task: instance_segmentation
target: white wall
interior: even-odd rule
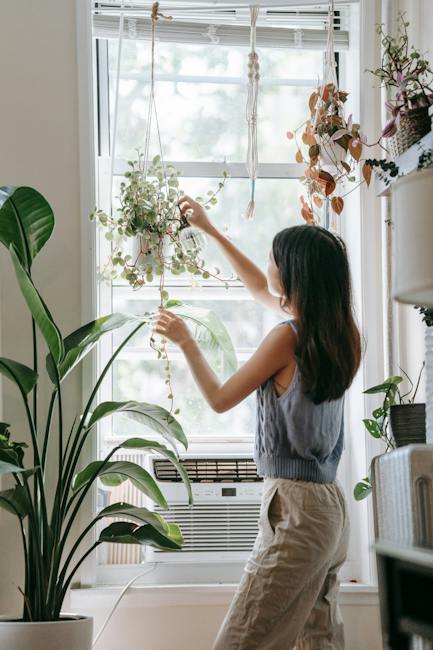
[[[0,185],[29,185],[38,189],[50,202],[56,215],[56,226],[54,235],[34,267],[35,281],[63,333],[67,334],[81,324],[80,235],[78,160],[78,129],[75,6],[72,0],[15,0],[1,3],[0,76],[2,86],[0,108],[1,128]],[[1,246],[0,255],[1,299],[0,304],[1,355],[32,365],[30,320],[25,306],[19,294],[6,249]],[[10,516],[0,510],[0,612],[9,611],[19,602],[17,587],[21,582],[21,557],[18,538]],[[3,380],[3,409],[0,419],[11,423],[17,439],[22,439],[25,428],[16,394],[11,383]],[[81,379],[75,375],[69,382],[66,403],[70,416],[79,402]],[[41,391],[46,395],[47,387],[44,383]]]

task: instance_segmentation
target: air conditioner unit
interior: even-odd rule
[[[147,469],[153,475],[170,506],[170,510],[164,510],[152,503],[146,505],[162,516],[170,523],[175,523],[180,526],[184,539],[182,551],[173,552],[161,551],[151,547],[146,547],[146,561],[164,563],[176,562],[187,563],[244,562],[252,549],[257,534],[263,481],[258,475],[254,459],[244,455],[198,455],[184,456],[181,460],[191,481],[194,501],[192,506],[188,505],[186,489],[176,469],[169,461],[157,456],[147,456]]]

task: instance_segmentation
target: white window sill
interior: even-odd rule
[[[230,603],[237,584],[188,584],[166,585],[150,585],[131,587],[122,599],[120,606],[124,608],[152,608],[157,607],[214,605],[225,606]],[[122,587],[114,586],[99,586],[95,587],[72,589],[70,595],[70,607],[72,611],[88,611],[96,609],[108,609],[113,605],[116,598],[120,594]],[[340,590],[340,604],[344,606],[377,606],[379,602],[377,586],[351,583],[342,583]]]

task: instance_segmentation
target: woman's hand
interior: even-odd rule
[[[214,228],[203,206],[189,196],[185,195],[179,199],[178,203],[181,213],[187,220],[189,224],[201,230],[206,233],[210,233]]]
[[[162,309],[154,322],[154,326],[153,331],[168,339],[181,347],[193,340],[193,338],[189,329],[183,320],[172,312]]]

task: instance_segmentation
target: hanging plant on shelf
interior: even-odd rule
[[[314,90],[309,99],[309,119],[292,132],[286,133],[289,139],[295,139],[297,145],[296,162],[307,164],[301,181],[306,190],[306,197],[301,195],[301,215],[308,224],[321,224],[321,211],[325,200],[329,199],[331,208],[335,214],[340,215],[344,207],[344,198],[353,188],[342,194],[342,186],[345,181],[358,185],[364,181],[369,185],[371,180],[372,165],[362,158],[363,148],[368,145],[366,138],[362,135],[359,124],[353,121],[352,114],[346,119],[344,115],[344,106],[349,94],[339,88],[332,82]],[[360,166],[363,180],[360,180],[357,171]],[[300,131],[302,144],[298,141]]]

